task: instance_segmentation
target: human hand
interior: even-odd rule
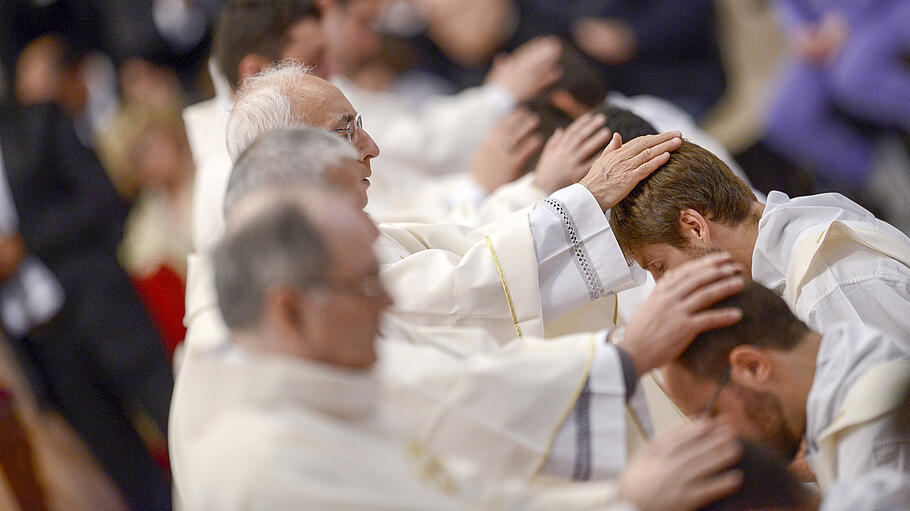
[[[730,494],[742,484],[743,475],[741,470],[727,470],[742,457],[742,449],[731,428],[707,420],[681,426],[658,436],[643,447],[632,459],[621,479],[618,496],[621,500],[634,504],[641,511],[661,511],[669,509],[684,511],[695,510]]]
[[[572,29],[572,37],[578,47],[591,57],[601,62],[611,65],[617,65],[625,63],[632,59],[638,50],[635,36],[628,24],[620,20],[611,18],[582,18],[576,22]]]
[[[520,102],[532,99],[557,81],[562,76],[562,71],[559,65],[559,61],[562,51],[562,44],[554,37],[542,37],[531,40],[518,48],[508,56],[501,56],[496,58],[492,67],[487,76],[486,82],[499,87],[512,94],[516,101]]]
[[[539,125],[540,120],[537,116],[522,108],[515,111],[506,117],[496,125],[475,153],[472,163],[472,178],[490,192],[502,185],[521,177],[526,164],[540,149],[543,144],[543,137],[535,131]]]
[[[534,184],[547,194],[575,183],[589,171],[593,161],[593,157],[610,139],[610,133],[604,126],[606,119],[602,114],[586,114],[577,119],[565,129],[560,128],[556,130],[546,143],[535,171]]]
[[[25,258],[27,252],[22,237],[18,234],[14,234],[0,237],[0,281],[4,281],[14,275]]]
[[[615,132],[610,142],[598,159],[592,164],[590,171],[578,182],[587,188],[598,201],[605,212],[628,195],[639,182],[665,163],[670,157],[669,152],[678,149],[682,141],[681,134],[678,130],[659,134],[639,137],[623,144],[621,137]]]
[[[742,312],[736,308],[708,309],[714,304],[741,291],[744,287],[743,268],[727,254],[711,254],[693,261],[688,262],[670,271],[658,281],[656,287],[635,313],[628,326],[621,345],[631,358],[636,368],[638,377],[679,357],[697,336],[706,331],[735,324],[742,318]]]

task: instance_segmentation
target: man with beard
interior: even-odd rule
[[[831,325],[823,335],[811,330],[791,313],[784,301],[769,290],[753,282],[739,294],[721,302],[718,306],[741,308],[744,318],[735,325],[701,334],[679,358],[664,369],[668,393],[688,416],[724,416],[739,434],[774,448],[789,459],[795,456],[802,440],[807,441],[806,457],[824,492],[834,483],[848,482],[875,468],[890,468],[907,473],[910,468],[910,435],[905,429],[896,427],[910,375],[910,350],[892,339],[868,327],[854,324]]]

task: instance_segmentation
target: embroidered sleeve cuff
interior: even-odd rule
[[[600,297],[632,287],[638,283],[627,263],[612,232],[607,219],[593,195],[584,186],[576,184],[556,191],[531,212],[531,228],[538,260],[542,302],[545,322],[554,319]]]

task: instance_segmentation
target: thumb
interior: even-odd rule
[[[621,136],[618,132],[614,132],[612,137],[609,143],[603,151],[602,156],[614,151],[620,148],[622,144],[622,140]]]

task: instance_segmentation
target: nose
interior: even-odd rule
[[[361,161],[366,162],[373,158],[377,157],[380,153],[380,149],[370,135],[364,130],[362,130],[357,142],[357,147],[360,152],[361,157]]]

